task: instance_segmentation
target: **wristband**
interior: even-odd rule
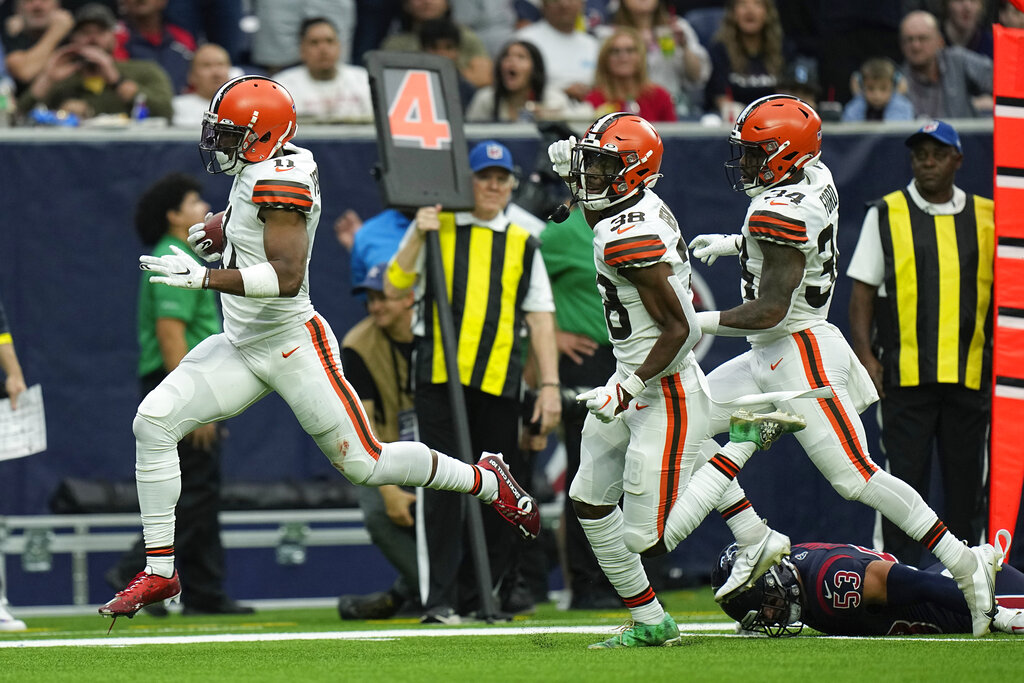
[[[210,268],[206,268],[206,271],[204,276],[202,285],[201,289],[208,289],[210,282]]]
[[[699,326],[703,333],[713,335],[717,334],[719,330],[721,311],[703,311],[696,313],[696,318]]]
[[[645,382],[638,377],[634,372],[632,374],[619,383],[619,387],[624,391],[635,397],[639,395],[644,390],[646,386]]]
[[[243,280],[243,289],[246,297],[255,298],[274,298],[280,295],[280,284],[275,268],[268,262],[264,262],[238,270]]]
[[[561,386],[560,382],[544,382],[540,384],[541,389],[542,388],[547,387],[551,387],[560,388]]]
[[[388,281],[397,289],[403,290],[408,289],[414,285],[417,276],[416,272],[409,272],[404,270],[398,263],[397,258],[388,263],[387,272]]]

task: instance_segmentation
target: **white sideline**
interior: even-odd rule
[[[385,641],[410,637],[510,636],[552,634],[581,634],[610,635],[616,630],[608,626],[571,626],[452,628],[384,629],[380,630],[245,634],[212,634],[198,635],[39,639],[29,640],[0,640],[0,648],[99,647],[123,647],[135,645],[164,645],[210,643],[303,641],[335,640]],[[873,636],[869,637],[845,636],[808,636],[829,639],[943,643],[953,642],[968,643],[1010,643],[1014,639],[975,639],[963,637],[945,637],[941,638],[908,636],[892,637]],[[711,622],[681,624],[681,636],[704,636],[737,638],[760,637],[734,634],[734,623]]]
[[[279,633],[211,634],[172,636],[104,637],[47,639],[8,641],[0,640],[0,648],[27,647],[90,647],[97,646],[120,647],[134,645],[161,645],[207,643],[330,640],[392,640],[397,638],[416,637],[503,636],[574,633],[585,634],[613,634],[616,628],[606,626],[552,626],[548,627],[436,628],[431,627],[353,631],[334,631]],[[719,623],[685,624],[689,631],[732,631],[734,624]]]

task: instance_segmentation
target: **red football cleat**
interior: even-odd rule
[[[116,617],[121,616],[132,617],[145,606],[154,603],[176,598],[181,594],[181,586],[177,571],[169,579],[143,571],[136,575],[125,589],[116,593],[115,597],[97,610],[102,615]]]
[[[496,473],[498,488],[498,496],[490,505],[507,521],[518,528],[526,539],[535,539],[540,531],[540,517],[538,507],[534,498],[524,491],[512,476],[501,455],[485,453],[476,466]]]

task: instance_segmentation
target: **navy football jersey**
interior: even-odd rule
[[[970,633],[972,629],[970,616],[965,604],[963,612],[950,610],[933,603],[899,606],[864,605],[863,594],[864,574],[869,563],[876,560],[898,561],[892,555],[854,545],[819,543],[793,545],[790,559],[800,572],[804,588],[803,623],[810,628],[832,635],[902,635],[928,633]],[[996,593],[1000,606],[1018,609],[1024,602],[1024,574],[1006,564],[997,574]],[[941,563],[922,571],[941,573],[943,569]]]

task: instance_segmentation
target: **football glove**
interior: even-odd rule
[[[634,373],[622,381],[602,387],[595,388],[576,396],[577,402],[585,402],[588,409],[598,419],[606,423],[612,422],[619,414],[627,409],[630,401],[644,390],[646,384]]]
[[[140,255],[140,269],[157,273],[148,279],[153,283],[160,283],[179,288],[194,289],[202,289],[209,269],[201,265],[183,250],[174,245],[169,245],[175,254],[160,256]]]
[[[194,253],[205,261],[209,263],[220,261],[222,257],[221,253],[209,251],[212,246],[212,240],[206,239],[205,224],[214,214],[208,211],[203,222],[197,223],[191,226],[188,232],[187,241]]]
[[[552,163],[552,168],[561,178],[566,178],[570,175],[571,167],[571,153],[577,142],[575,136],[570,136],[568,139],[555,141],[549,145],[548,150],[549,159]]]
[[[708,265],[712,265],[720,256],[736,255],[740,253],[742,241],[742,235],[734,234],[704,234],[698,236],[691,241],[688,247],[692,251],[694,256]]]

